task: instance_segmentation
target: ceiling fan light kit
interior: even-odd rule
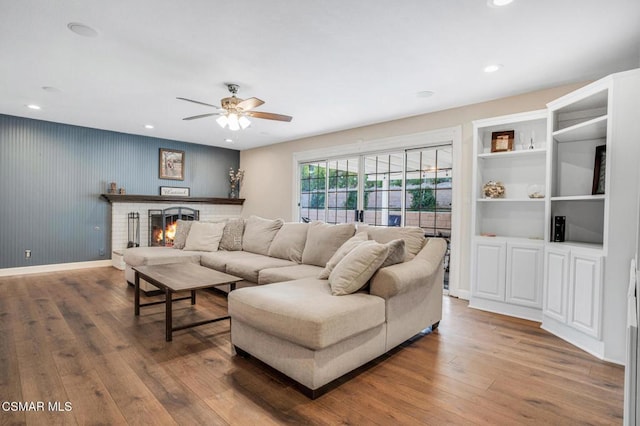
[[[231,131],[243,130],[250,126],[251,122],[248,117],[290,122],[293,118],[286,115],[255,111],[250,111],[253,109],[264,104],[264,101],[254,97],[242,100],[236,96],[239,86],[228,82],[227,87],[232,96],[221,99],[221,108],[210,104],[181,97],[177,97],[177,99],[215,108],[219,110],[218,112],[198,115],[184,118],[183,120],[190,120],[219,115],[216,121],[222,128],[228,127]]]

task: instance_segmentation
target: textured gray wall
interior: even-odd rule
[[[228,193],[228,167],[238,168],[240,151],[207,146],[28,119],[4,115],[0,115],[0,268],[109,259],[111,250],[110,204],[98,196],[107,191],[108,183],[114,181],[129,194],[159,195],[159,186],[191,187],[191,197],[226,197]],[[185,181],[161,180],[158,176],[159,148],[171,148],[185,151]],[[27,249],[32,250],[32,259],[26,259],[23,252]]]

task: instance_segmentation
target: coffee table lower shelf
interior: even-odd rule
[[[209,269],[196,264],[172,264],[170,265],[158,265],[134,267],[135,274],[134,291],[134,315],[139,316],[141,307],[165,304],[165,341],[172,341],[172,332],[229,319],[228,315],[181,325],[174,327],[172,311],[173,301],[190,300],[193,306],[196,302],[196,289],[203,289],[225,285],[229,285],[229,291],[235,290],[236,284],[241,278]],[[140,303],[140,281],[141,277],[161,290],[165,293],[165,300],[145,303]],[[173,299],[173,293],[190,290],[190,296]]]

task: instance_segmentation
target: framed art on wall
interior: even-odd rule
[[[159,155],[159,179],[184,180],[184,158],[185,154],[184,151],[160,148]]]
[[[605,193],[605,184],[606,162],[606,145],[596,146],[595,153],[594,175],[593,178],[592,193],[593,195]]]

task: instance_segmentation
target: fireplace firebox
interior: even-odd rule
[[[149,234],[149,246],[173,246],[176,230],[177,220],[199,220],[199,211],[190,208],[182,207],[173,207],[161,210],[149,210]]]

